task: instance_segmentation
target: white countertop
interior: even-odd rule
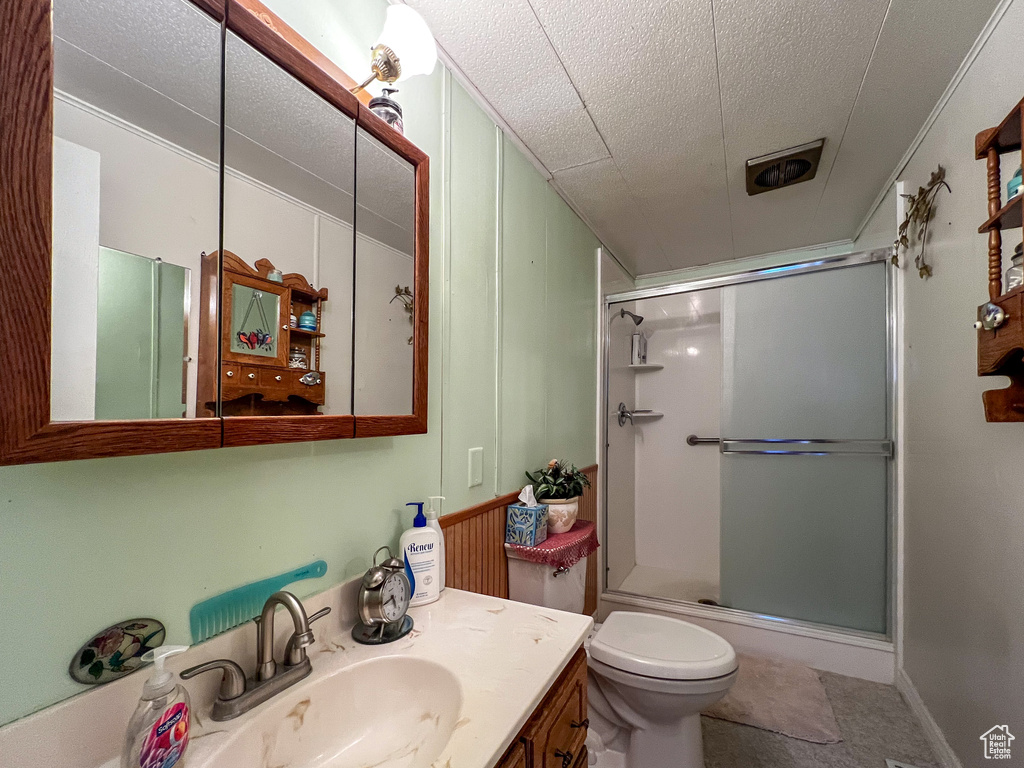
[[[233,751],[232,735],[278,700],[301,695],[303,688],[361,662],[391,656],[409,657],[439,663],[456,677],[462,689],[462,709],[451,737],[432,767],[437,768],[490,768],[497,763],[589,632],[593,622],[589,617],[452,589],[445,590],[437,603],[410,609],[415,625],[412,634],[383,647],[359,645],[350,636],[352,621],[348,603],[355,596],[352,582],[304,600],[308,613],[331,604],[335,613],[313,625],[317,642],[307,650],[314,670],[309,677],[235,720],[219,724],[208,717],[219,679],[218,675],[203,675],[187,683],[198,718],[193,724],[186,764],[215,765]],[[137,690],[148,675],[144,672],[102,687],[0,729],[0,768],[39,764],[116,768],[126,722],[138,698]],[[251,674],[250,650],[255,634],[251,623],[201,645],[175,660],[174,670],[215,657],[235,658]],[[291,630],[286,614],[278,612],[276,656],[282,655],[283,633]],[[352,693],[369,707],[388,705],[374,696],[372,686]]]
[[[442,665],[455,675],[462,687],[463,701],[460,718],[446,747],[432,765],[438,768],[490,768],[497,763],[589,632],[592,622],[591,618],[448,588],[437,602],[409,610],[416,626],[407,637],[384,646],[365,646],[353,641],[348,629],[332,625],[332,631],[317,633],[317,642],[307,650],[314,670],[310,677],[278,695],[299,694],[302,686],[357,663],[392,655],[425,659]],[[188,751],[189,761],[201,763],[222,748],[234,729],[244,726],[248,718],[258,715],[259,707],[228,723],[215,723],[204,717],[202,727],[193,729],[193,744]],[[355,692],[369,706],[388,706],[375,699],[373,690]]]

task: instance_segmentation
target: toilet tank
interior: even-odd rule
[[[505,547],[508,557],[508,576],[509,598],[514,601],[542,606],[575,613],[583,613],[585,598],[586,558],[582,559],[566,570],[520,559],[511,547],[507,543]]]

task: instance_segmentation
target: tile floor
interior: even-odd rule
[[[829,745],[815,744],[745,725],[704,717],[702,721],[706,768],[886,768],[886,757],[921,768],[939,768],[916,719],[895,687],[830,673],[819,672],[844,741]]]

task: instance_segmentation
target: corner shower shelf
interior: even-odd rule
[[[653,363],[645,363],[641,364],[629,364],[627,368],[637,371],[649,371],[660,370],[664,368],[665,365]]]

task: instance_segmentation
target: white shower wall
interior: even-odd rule
[[[628,308],[645,317],[640,329],[648,338],[648,362],[665,366],[660,371],[628,369],[632,323],[627,329],[613,321],[610,357],[610,394],[628,385],[633,401],[622,398],[630,408],[654,410],[665,415],[655,419],[636,418],[634,426],[619,427],[613,419],[609,427],[610,500],[627,492],[633,482],[632,513],[627,521],[613,513],[609,515],[609,587],[616,588],[615,574],[620,574],[631,557],[633,566],[617,588],[640,594],[694,600],[719,598],[719,453],[714,446],[688,446],[686,435],[718,437],[721,396],[721,329],[719,292],[715,290],[641,300]],[[612,537],[615,533],[629,525],[629,538]],[[612,396],[612,410],[621,399]]]
[[[621,401],[631,410],[635,405],[635,374],[628,366],[630,358],[630,339],[635,326],[630,319],[619,316],[619,310],[637,311],[634,302],[614,305],[609,321],[608,376],[607,453],[608,476],[607,489],[606,584],[609,589],[619,589],[633,571],[636,563],[635,496],[635,443],[631,426],[619,427],[615,411]]]

